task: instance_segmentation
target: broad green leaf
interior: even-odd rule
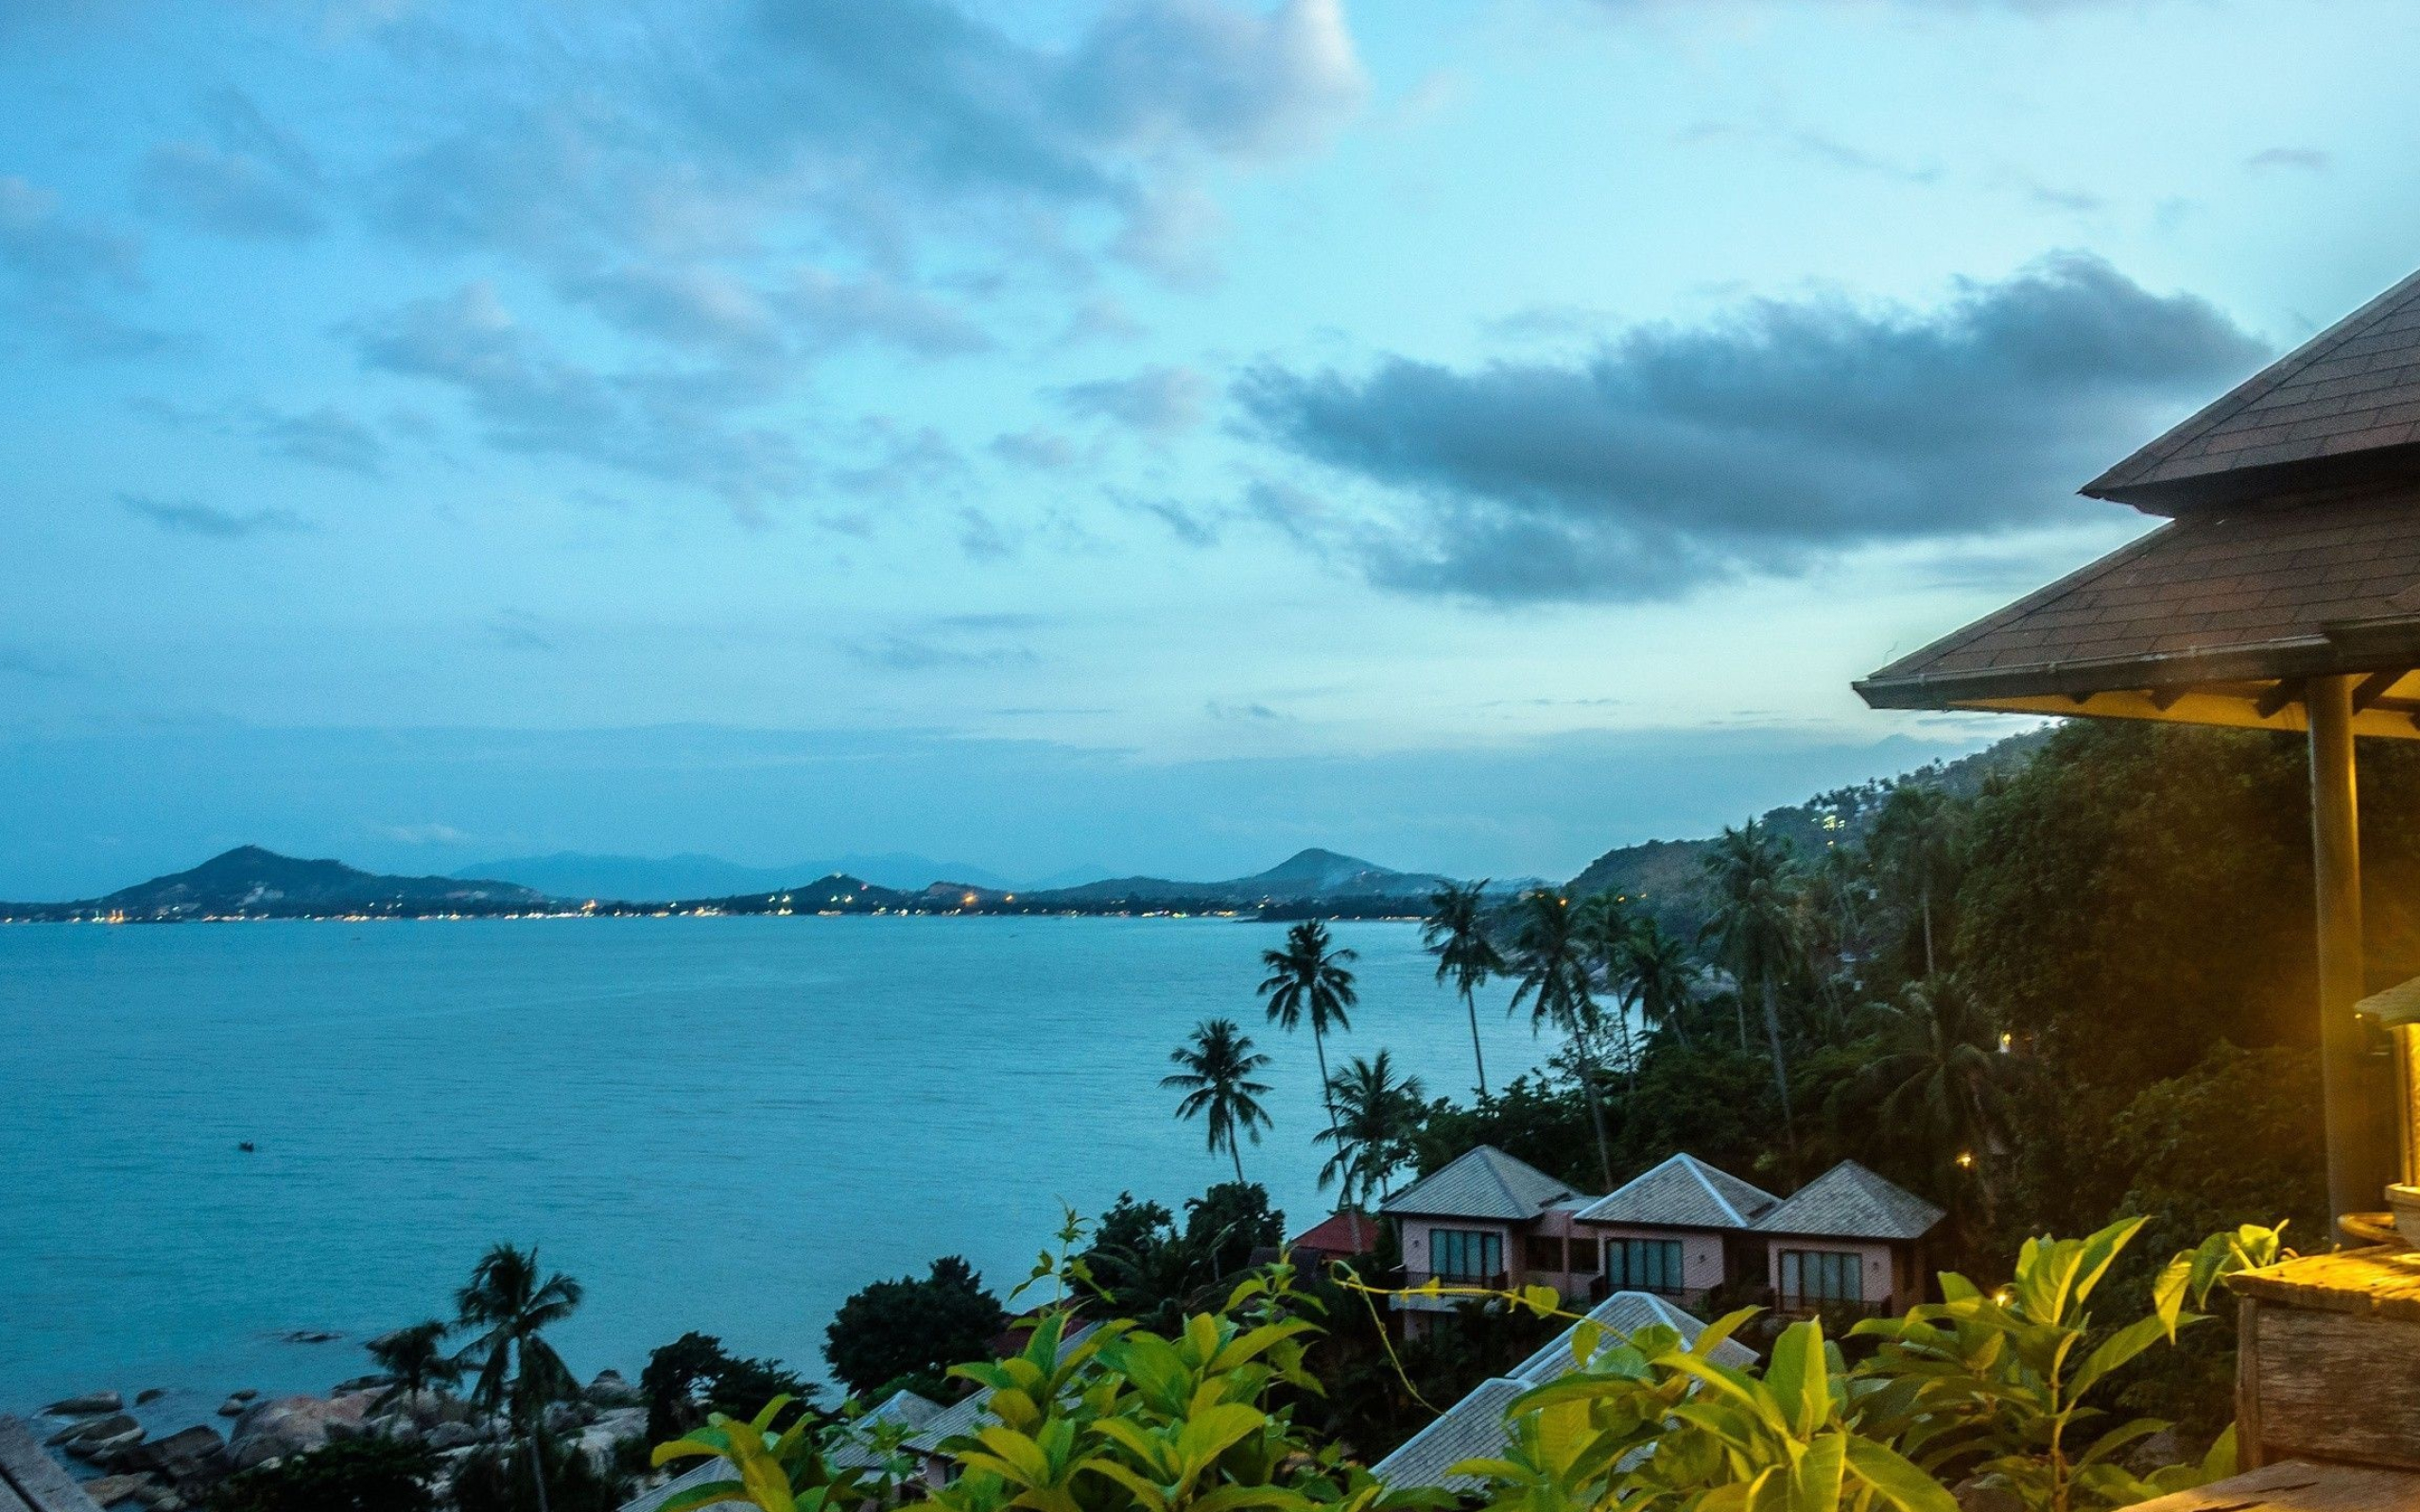
[[[1870,1438],[1851,1437],[1845,1440],[1846,1470],[1872,1489],[1878,1500],[1901,1512],[1960,1512],[1957,1501],[1944,1486],[1891,1449]]]

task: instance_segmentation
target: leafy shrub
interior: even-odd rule
[[[436,1503],[429,1486],[438,1469],[437,1456],[425,1447],[380,1437],[335,1441],[320,1449],[287,1457],[276,1465],[243,1471],[219,1484],[207,1503],[212,1512],[432,1512]]]
[[[905,1381],[943,1395],[941,1379],[955,1362],[989,1352],[993,1339],[1004,1330],[1009,1319],[999,1301],[962,1258],[952,1256],[933,1261],[927,1279],[904,1278],[872,1284],[847,1298],[827,1329],[825,1355],[836,1375],[855,1393],[865,1396],[885,1385]]]
[[[819,1389],[777,1360],[741,1357],[731,1354],[717,1337],[692,1332],[652,1352],[641,1374],[640,1387],[648,1410],[648,1441],[654,1444],[675,1438],[704,1422],[712,1411],[748,1419],[776,1397],[787,1396],[803,1402],[810,1400]]]
[[[456,1512],[542,1512],[527,1441],[485,1447],[463,1456],[453,1488]],[[544,1512],[615,1512],[627,1496],[628,1485],[619,1477],[593,1468],[586,1455],[549,1438],[541,1441],[546,1490]]]

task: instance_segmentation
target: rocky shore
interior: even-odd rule
[[[201,1506],[217,1483],[237,1472],[276,1463],[343,1439],[372,1436],[427,1445],[442,1468],[435,1489],[444,1502],[461,1460],[481,1447],[515,1436],[504,1418],[481,1413],[460,1397],[435,1391],[404,1392],[389,1378],[372,1376],[341,1383],[325,1395],[268,1398],[250,1390],[233,1391],[216,1410],[226,1430],[202,1422],[156,1437],[130,1412],[124,1396],[110,1390],[53,1401],[36,1419],[52,1452],[95,1472],[82,1488],[100,1507],[172,1512]],[[616,1372],[607,1369],[575,1400],[548,1406],[544,1427],[600,1471],[609,1469],[625,1445],[645,1435],[647,1413],[637,1390]],[[136,1394],[134,1405],[146,1405],[164,1395],[155,1389]]]

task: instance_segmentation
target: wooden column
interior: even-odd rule
[[[2378,1156],[2368,1101],[2362,1030],[2352,1009],[2364,994],[2362,933],[2351,676],[2331,676],[2309,679],[2305,690],[2311,783],[2321,1044],[2330,1214],[2377,1211],[2384,1205],[2384,1187],[2395,1175]]]

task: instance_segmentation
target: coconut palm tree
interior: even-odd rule
[[[1973,1174],[1988,1224],[1995,1200],[1991,1151],[2006,1140],[2017,1058],[1997,1050],[1994,1027],[1963,981],[1953,973],[1907,984],[1896,1003],[1881,1009],[1882,1053],[1861,1072],[1853,1086],[1882,1127],[1904,1132],[1910,1143],[1945,1166]]]
[[[1288,933],[1286,948],[1263,951],[1262,960],[1270,973],[1256,990],[1267,1002],[1267,1019],[1291,1033],[1307,1018],[1314,1037],[1322,1093],[1331,1130],[1338,1122],[1334,1103],[1327,1100],[1329,1074],[1324,1056],[1324,1036],[1331,1029],[1350,1031],[1348,1010],[1358,1002],[1349,963],[1358,958],[1351,949],[1335,948],[1322,920],[1310,919],[1297,923]]]
[[[1221,1018],[1200,1022],[1187,1043],[1171,1052],[1168,1058],[1183,1070],[1162,1078],[1161,1087],[1184,1091],[1175,1115],[1181,1119],[1201,1118],[1205,1122],[1208,1146],[1213,1155],[1223,1146],[1234,1160],[1237,1183],[1244,1182],[1237,1140],[1238,1133],[1247,1135],[1257,1144],[1271,1120],[1257,1099],[1270,1091],[1270,1086],[1251,1078],[1272,1062],[1269,1056],[1255,1052],[1253,1041],[1233,1020]]]
[[[1609,888],[1587,896],[1572,908],[1572,925],[1590,959],[1592,968],[1615,1001],[1612,1022],[1616,1057],[1624,1071],[1631,1089],[1634,1091],[1638,1058],[1631,1029],[1631,1016],[1635,998],[1621,971],[1620,964],[1635,925],[1626,898]]]
[[[1423,927],[1423,945],[1439,959],[1435,979],[1442,984],[1451,979],[1463,1001],[1469,1020],[1479,1094],[1488,1095],[1475,1000],[1476,989],[1505,970],[1505,961],[1489,930],[1484,895],[1488,883],[1484,878],[1477,883],[1444,885],[1430,898],[1431,913]]]
[[[1685,943],[1649,916],[1640,918],[1623,947],[1618,967],[1619,974],[1644,1022],[1651,1028],[1669,1028],[1684,1046],[1687,1044],[1686,1014],[1692,1004],[1700,969]]]
[[[1739,829],[1726,828],[1703,860],[1715,895],[1715,909],[1704,930],[1733,973],[1742,1004],[1738,1010],[1741,1048],[1747,1048],[1744,1000],[1753,994],[1759,1000],[1785,1128],[1786,1144],[1794,1166],[1797,1150],[1778,1001],[1781,983],[1790,975],[1798,953],[1789,850],[1753,818]]]
[[[1936,948],[1935,913],[1954,894],[1965,851],[1964,811],[1959,803],[1937,786],[1903,783],[1893,789],[1876,818],[1866,846],[1881,878],[1920,927],[1926,977],[1936,976],[1942,970]]]
[[[1511,970],[1517,984],[1507,1011],[1517,1012],[1526,1005],[1530,1010],[1533,1031],[1549,1023],[1569,1040],[1580,1067],[1583,1092],[1590,1111],[1605,1190],[1612,1188],[1609,1146],[1598,1086],[1593,1040],[1599,1027],[1597,1007],[1591,988],[1587,947],[1575,925],[1568,900],[1553,889],[1539,888],[1524,893],[1515,904]]]
[[[1318,1177],[1321,1187],[1339,1182],[1340,1206],[1353,1215],[1354,1241],[1358,1246],[1360,1204],[1374,1187],[1382,1198],[1391,1194],[1391,1176],[1409,1160],[1426,1092],[1418,1077],[1396,1078],[1390,1054],[1382,1048],[1372,1060],[1354,1056],[1330,1082],[1327,1093],[1338,1118],[1333,1127],[1314,1134],[1314,1142],[1333,1146]]]
[[[492,1246],[475,1266],[470,1282],[457,1292],[458,1327],[478,1333],[456,1357],[457,1364],[477,1370],[471,1400],[484,1411],[507,1410],[527,1431],[540,1512],[545,1512],[547,1502],[543,1452],[544,1405],[577,1396],[579,1384],[542,1332],[570,1315],[583,1298],[579,1282],[558,1272],[542,1278],[536,1247],[524,1251],[505,1243]]]
[[[441,1320],[432,1319],[384,1334],[368,1342],[366,1351],[393,1383],[373,1405],[373,1412],[398,1400],[409,1406],[429,1387],[459,1381],[463,1367],[441,1348],[452,1326]]]

